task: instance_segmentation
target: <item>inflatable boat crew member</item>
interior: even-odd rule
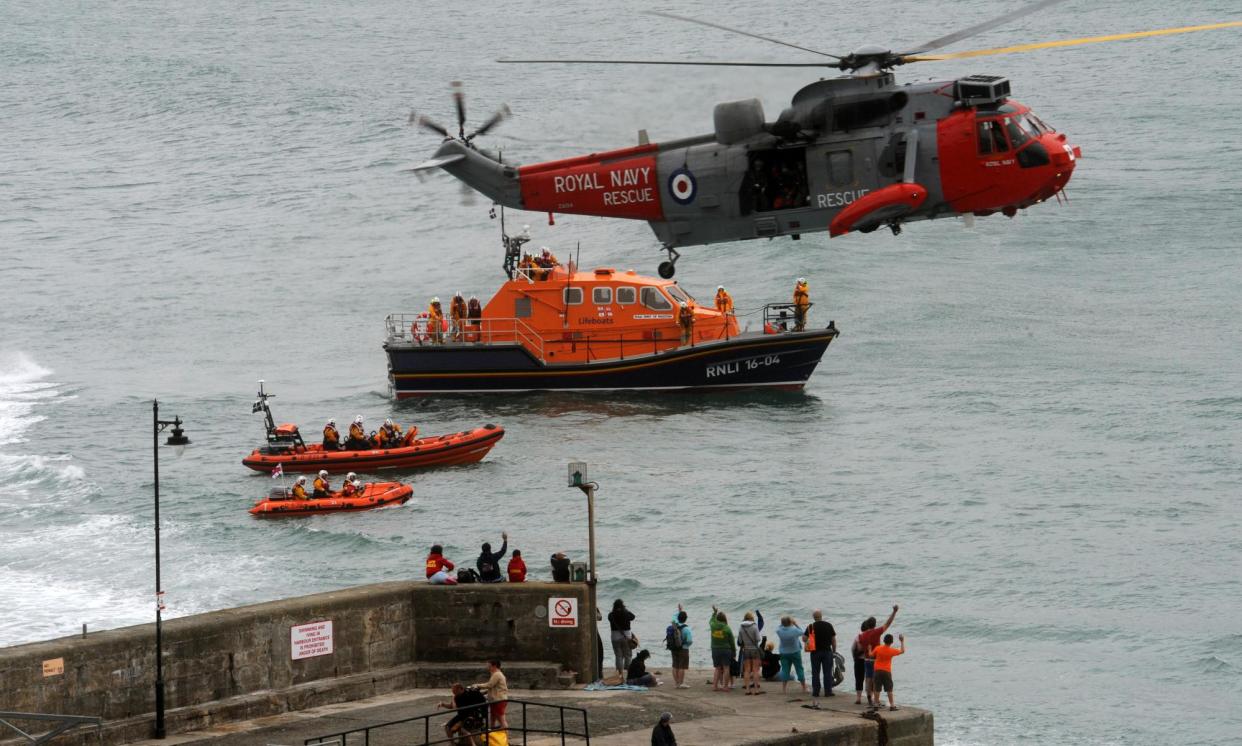
[[[351,450],[369,450],[371,445],[366,435],[363,416],[358,414],[351,424],[349,430],[349,439],[347,442],[347,448]]]
[[[716,310],[722,314],[732,314],[734,310],[734,306],[732,298],[723,285],[718,286],[715,298],[715,304]]]
[[[401,428],[393,422],[390,418],[386,418],[383,425],[380,428],[377,434],[377,444],[379,448],[388,448],[399,447],[403,445]]]
[[[344,497],[352,497],[358,490],[358,485],[356,473],[350,471],[346,476],[345,480],[342,486],[341,495]]]
[[[299,476],[295,482],[291,492],[291,498],[298,500],[304,500],[309,499],[307,493],[305,484],[307,480],[305,476]]]
[[[330,419],[325,426],[323,430],[323,450],[328,451],[335,451],[341,449],[339,432],[337,429],[335,419]]]
[[[793,295],[793,301],[795,308],[795,331],[805,331],[807,313],[810,304],[809,297],[809,288],[805,278],[801,277],[797,279]]]
[[[444,318],[444,313],[438,296],[432,298],[428,308],[428,333],[433,343],[440,344],[444,342],[443,326]]]
[[[328,472],[325,470],[320,470],[316,478],[313,483],[313,487],[312,498],[329,498],[331,490],[328,478]]]

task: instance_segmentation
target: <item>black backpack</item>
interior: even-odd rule
[[[679,651],[684,649],[684,636],[681,623],[675,623],[669,625],[666,631],[665,644],[666,649],[673,651]]]
[[[459,584],[470,583],[476,583],[481,582],[478,573],[472,568],[463,568],[458,570],[457,577],[457,581]]]

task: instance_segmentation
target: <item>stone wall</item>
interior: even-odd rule
[[[412,581],[365,586],[168,620],[162,625],[167,728],[170,733],[222,722],[360,698],[418,685],[420,663],[436,670],[426,684],[441,685],[447,663],[483,680],[487,658],[587,672],[594,657],[594,626],[589,622],[587,585],[545,583],[441,586]],[[147,735],[154,716],[155,624],[149,624],[0,649],[0,711],[94,715],[104,717],[110,743]],[[291,627],[321,621],[333,622],[333,653],[292,660]],[[580,622],[576,628],[550,628],[547,615],[549,597],[572,597],[578,601]],[[45,662],[63,661],[63,673],[45,676]],[[539,666],[518,666],[517,670],[534,672]]]

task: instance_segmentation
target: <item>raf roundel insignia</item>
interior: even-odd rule
[[[670,175],[668,183],[670,193],[675,202],[682,205],[687,205],[693,202],[697,189],[697,183],[692,173],[686,168],[679,168]]]

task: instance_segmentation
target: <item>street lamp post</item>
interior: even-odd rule
[[[162,654],[162,611],[164,607],[160,568],[159,462],[158,464],[159,435],[167,426],[172,425],[173,429],[165,444],[174,447],[175,453],[178,457],[190,442],[181,428],[182,421],[177,417],[170,421],[160,420],[158,412],[158,400],[153,400],[153,445],[154,491],[155,555],[156,616],[156,661],[155,704],[156,718],[154,728],[154,738],[161,739],[166,737],[165,720],[165,685],[163,677]]]
[[[588,525],[589,557],[588,580],[590,610],[588,618],[592,619],[592,624],[596,624],[597,597],[596,593],[597,587],[595,533],[594,519],[595,515],[594,504],[594,494],[598,484],[587,479],[587,462],[571,462],[568,469],[569,475],[569,486],[581,489],[587,495],[588,513]],[[593,680],[599,680],[602,676],[602,671],[598,670],[599,666],[599,654],[594,659],[595,668]]]

